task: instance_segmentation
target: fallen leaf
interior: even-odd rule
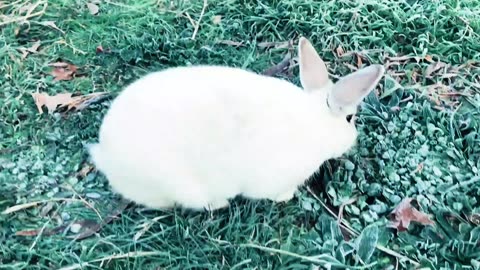
[[[63,93],[52,96],[42,92],[39,92],[31,94],[38,109],[39,113],[43,113],[42,107],[46,106],[49,114],[53,113],[57,108],[67,107],[67,111],[74,109],[77,111],[81,110],[85,108],[91,104],[107,96],[107,92],[100,92],[77,96],[72,97],[72,93]]]
[[[228,40],[221,40],[216,43],[221,44],[227,45],[234,46],[240,47],[238,46],[243,46],[243,42],[240,42]]]
[[[38,48],[40,47],[42,41],[38,40],[37,41],[33,43],[31,47],[27,48],[20,48],[20,51],[22,51],[22,59],[25,59],[30,53],[34,53],[38,52]]]
[[[434,225],[435,223],[424,213],[419,211],[411,205],[413,198],[405,198],[391,213],[393,219],[389,227],[395,228],[399,231],[403,231],[407,230],[411,222],[417,222],[423,225]]]
[[[15,232],[15,235],[18,236],[34,236],[38,235],[38,233],[42,230],[36,229],[34,230],[24,230]]]
[[[88,165],[88,164],[84,166],[77,174],[77,175],[82,177],[82,178],[86,177],[88,173],[92,171],[95,168],[91,165]]]
[[[106,97],[108,93],[106,92],[98,92],[94,93],[78,96],[73,97],[71,101],[67,103],[60,105],[60,107],[67,107],[67,110],[70,110],[74,108],[77,111],[81,110],[87,107],[91,104],[100,100]]]
[[[125,200],[121,200],[118,205],[108,216],[104,218],[102,222],[98,223],[92,220],[87,220],[75,222],[81,225],[84,230],[78,234],[69,238],[73,238],[76,240],[81,240],[89,237],[100,231],[104,226],[111,222],[119,216],[127,207],[130,203],[129,201]]]
[[[68,93],[58,94],[54,96],[51,96],[46,93],[42,93],[38,92],[37,93],[33,93],[31,94],[33,98],[39,112],[39,113],[43,113],[42,106],[46,106],[49,114],[53,113],[57,107],[57,106],[70,103],[72,100],[71,93]]]
[[[442,62],[437,62],[429,65],[426,70],[425,75],[427,77],[429,77],[435,72],[446,66],[446,64]]]
[[[55,206],[54,202],[50,202],[46,203],[41,209],[40,212],[40,216],[43,217],[47,216],[48,214],[53,208]]]
[[[337,56],[340,57],[345,53],[341,45],[339,45],[336,49]]]
[[[480,225],[480,213],[475,213],[471,215],[468,218],[470,221],[471,222],[476,225],[478,225],[476,226]]]
[[[273,76],[280,73],[284,72],[295,62],[291,61],[294,59],[292,58],[293,52],[292,54],[293,48],[293,41],[290,41],[288,47],[289,49],[287,53],[284,57],[282,61],[262,72],[264,73],[261,74],[268,76]]]
[[[291,58],[291,54],[290,52],[286,54],[282,61],[275,65],[269,68],[262,73],[264,75],[269,76],[273,76],[280,73],[284,72],[290,66]]]
[[[213,16],[212,19],[212,23],[216,25],[220,24],[222,19],[222,16],[220,15],[215,15],[217,16]]]
[[[41,43],[41,41],[39,40],[37,41],[29,48],[27,50],[33,53],[37,52],[39,47],[40,47]]]
[[[431,55],[426,55],[424,59],[429,62],[432,63],[433,61],[433,59]]]
[[[54,76],[56,81],[65,80],[69,80],[73,79],[73,76],[77,70],[76,66],[72,64],[64,62],[56,62],[49,65],[55,68],[51,72],[52,77],[53,76]]]
[[[283,48],[287,48],[290,46],[291,42],[292,41],[285,41],[281,42],[261,42],[257,44],[257,46],[264,49],[273,47],[278,49]]]
[[[49,236],[61,233],[62,232],[69,226],[65,224],[51,229],[44,229],[42,235],[47,236]],[[19,231],[15,232],[15,235],[18,236],[36,236],[42,232],[42,229],[35,229],[33,230],[27,230]]]
[[[86,5],[90,12],[90,14],[95,15],[99,13],[99,9],[98,5],[97,5],[93,3],[87,3]]]
[[[357,60],[357,67],[360,69],[361,68],[363,64],[362,59],[359,54],[356,54]]]
[[[47,26],[55,29],[59,31],[63,34],[65,34],[65,32],[58,27],[54,21],[45,21],[37,23],[44,26]]]

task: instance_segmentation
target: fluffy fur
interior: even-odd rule
[[[357,135],[354,123],[347,122],[345,108],[357,106],[378,82],[383,73],[383,67],[376,66],[346,80],[354,80],[351,89],[339,88],[329,80],[326,67],[306,38],[301,38],[299,44],[300,74],[304,90],[285,80],[259,75],[249,71],[230,67],[212,66],[177,67],[149,74],[128,86],[113,102],[103,121],[99,135],[99,144],[89,145],[89,152],[96,167],[105,174],[114,190],[129,199],[152,208],[167,208],[176,204],[193,209],[215,209],[228,206],[228,199],[241,195],[254,199],[270,199],[276,201],[286,201],[292,198],[298,186],[302,185],[320,166],[327,159],[339,157],[354,145]],[[339,96],[346,93],[350,99]]]

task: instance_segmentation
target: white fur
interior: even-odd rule
[[[303,184],[319,167],[327,159],[339,157],[354,145],[357,135],[354,125],[345,121],[345,116],[333,113],[327,106],[326,99],[334,84],[328,81],[321,90],[306,91],[284,80],[260,75],[236,68],[216,66],[175,67],[149,74],[128,86],[113,102],[103,121],[99,136],[99,143],[89,146],[91,157],[97,168],[105,174],[114,190],[129,199],[152,208],[166,208],[178,204],[186,208],[199,209],[207,208],[214,209],[228,206],[228,199],[241,195],[254,199],[289,200],[299,185]]]

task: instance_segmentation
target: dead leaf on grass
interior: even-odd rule
[[[96,221],[90,220],[78,221],[77,224],[81,225],[82,230],[83,231],[69,238],[77,240],[82,240],[91,236],[100,231],[103,227],[119,217],[120,214],[126,209],[130,202],[126,200],[121,200],[116,207],[108,216],[104,218],[102,222],[98,223]]]
[[[98,101],[106,97],[109,94],[106,92],[96,92],[94,93],[78,96],[73,97],[73,99],[70,103],[61,105],[60,107],[67,107],[67,110],[75,109],[77,111],[85,109],[87,107],[93,103]]]
[[[216,43],[221,44],[232,46],[234,46],[238,47],[243,46],[243,42],[234,41],[230,40],[220,40]]]
[[[293,63],[293,57],[292,59],[293,51],[293,41],[290,41],[288,48],[289,48],[288,52],[287,53],[284,57],[282,61],[264,71],[262,74],[268,76],[273,76],[283,72],[287,71],[289,68]]]
[[[38,109],[39,113],[43,113],[42,107],[46,106],[49,114],[53,113],[57,108],[67,108],[67,111],[74,109],[77,111],[85,108],[91,104],[106,96],[107,92],[99,92],[85,95],[75,96],[73,98],[71,93],[62,93],[51,96],[46,93],[39,92],[31,94]]]
[[[284,41],[282,42],[261,42],[256,45],[259,47],[265,49],[273,47],[277,49],[284,48],[288,48],[292,42],[293,41]]]
[[[55,68],[51,72],[52,77],[53,76],[54,76],[56,81],[65,80],[69,80],[73,79],[73,77],[78,68],[74,65],[69,63],[63,62],[56,62],[49,65]]]
[[[15,232],[15,235],[18,236],[36,236],[41,233],[45,236],[49,236],[61,233],[62,232],[69,226],[65,224],[66,225],[61,225],[57,227],[55,227],[51,229],[44,229],[24,230]]]
[[[77,176],[79,176],[83,178],[87,176],[94,168],[92,165],[86,164],[79,172],[78,170]]]
[[[217,16],[213,16],[212,19],[212,23],[215,25],[217,25],[221,23],[222,17],[221,15],[215,15]]]
[[[423,225],[434,225],[435,223],[430,219],[428,215],[424,213],[419,211],[411,205],[413,198],[405,198],[391,213],[393,219],[389,227],[395,228],[399,231],[404,231],[408,229],[409,225],[412,221],[417,222]]]
[[[41,44],[41,42],[42,41],[38,40],[37,41],[33,43],[31,47],[27,48],[22,48],[18,49],[22,52],[22,59],[25,59],[30,53],[34,53],[38,52],[38,50]]]
[[[479,224],[480,226],[480,213],[475,213],[471,215],[468,218],[469,221],[478,226]]]
[[[340,57],[345,53],[345,52],[340,44],[336,49],[337,56]]]
[[[442,62],[437,62],[430,64],[427,68],[425,74],[426,77],[431,77],[432,74],[437,71],[447,66],[447,64]]]
[[[429,62],[432,63],[433,63],[433,57],[430,55],[426,55],[424,59]]]
[[[38,22],[38,24],[45,26],[47,26],[59,31],[63,34],[65,34],[65,32],[58,27],[54,21],[44,21],[42,22]]]
[[[87,3],[87,8],[88,8],[91,15],[95,15],[99,13],[99,9],[98,5],[97,5],[93,3]]]
[[[358,54],[356,54],[357,60],[357,67],[360,69],[362,67],[363,63],[361,56]]]
[[[50,114],[54,112],[59,105],[63,104],[67,104],[71,102],[72,102],[72,100],[71,93],[67,93],[59,94],[52,96],[48,95],[47,93],[43,93],[37,92],[38,93],[33,93],[31,94],[33,98],[39,112],[39,113],[43,113],[42,107],[44,106],[47,107],[48,113]]]

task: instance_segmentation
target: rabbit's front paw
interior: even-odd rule
[[[296,191],[296,189],[292,190],[291,190],[280,195],[273,199],[273,201],[278,202],[286,202],[292,199],[293,198]]]
[[[218,201],[217,201],[210,203],[205,207],[207,211],[212,211],[226,207],[230,206],[229,205],[229,201],[227,200],[220,200]]]

